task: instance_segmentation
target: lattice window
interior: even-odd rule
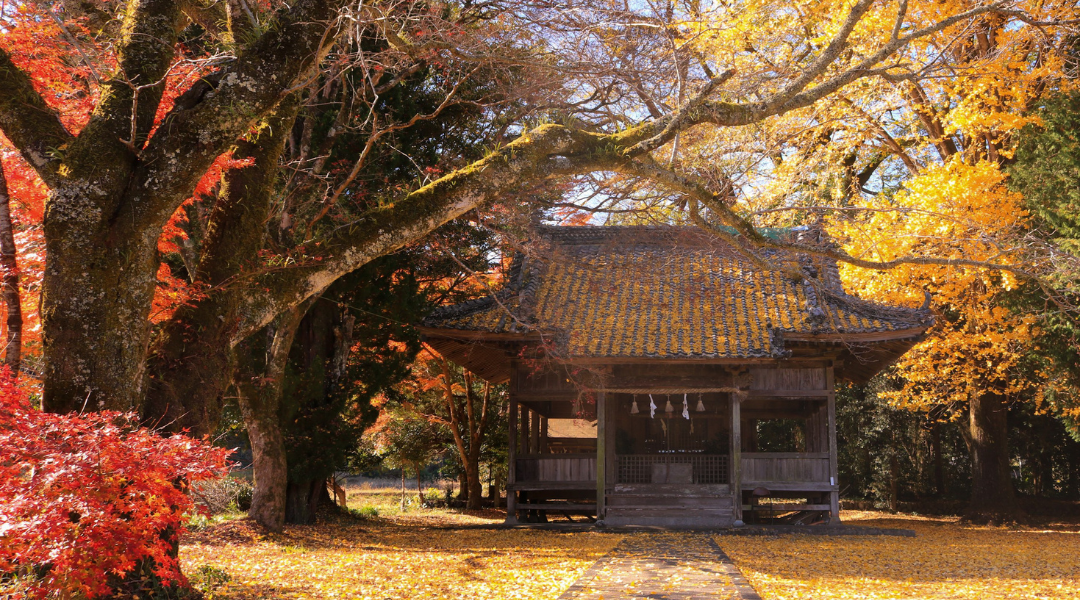
[[[727,484],[729,480],[728,455],[692,454],[670,453],[672,454],[630,454],[617,456],[617,483],[627,484],[674,483],[689,470],[689,480],[682,483],[705,484]]]

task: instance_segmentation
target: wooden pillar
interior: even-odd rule
[[[598,523],[606,517],[606,464],[607,448],[606,439],[607,435],[606,400],[606,392],[598,392],[596,404],[597,430],[596,482],[596,506]]]
[[[529,435],[530,431],[530,412],[528,408],[521,406],[519,441],[520,445],[520,450],[522,455],[528,455],[532,453],[532,450],[530,446],[530,439]]]
[[[531,411],[530,420],[530,433],[529,438],[530,454],[540,454],[540,416],[536,411]]]
[[[836,435],[836,422],[834,369],[831,363],[826,369],[826,383],[828,392],[827,407],[828,443],[830,482],[833,487],[829,494],[831,524],[839,524],[839,492],[838,469],[838,451]]]
[[[613,395],[612,399],[606,399],[605,415],[606,414],[605,428],[606,434],[605,446],[607,450],[605,463],[606,483],[606,489],[612,489],[617,482],[616,447],[615,440],[618,421],[618,403]]]
[[[733,506],[733,516],[737,524],[741,524],[743,516],[742,507],[741,472],[741,449],[742,445],[741,434],[741,415],[740,394],[732,393],[731,398],[731,420],[732,426],[730,459],[731,457],[731,488],[734,501]]]
[[[508,467],[506,524],[518,524],[516,512],[517,499],[514,485],[517,481],[516,474],[517,440],[518,416],[519,407],[515,397],[511,394],[509,403],[508,428]]]
[[[545,454],[549,453],[548,432],[548,418],[541,416],[539,420],[540,426],[539,447],[539,451],[541,454]]]

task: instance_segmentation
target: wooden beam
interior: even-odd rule
[[[752,490],[759,487],[764,487],[774,492],[778,491],[793,492],[827,492],[836,490],[836,486],[828,484],[828,482],[817,482],[763,481],[742,481],[741,486],[742,490]]]
[[[749,396],[757,398],[763,397],[776,398],[826,398],[832,391],[823,389],[821,390],[753,390],[749,391]]]
[[[783,459],[821,459],[830,458],[829,452],[807,452],[803,453],[795,452],[746,452],[742,454],[742,458],[760,458]]]
[[[602,521],[606,515],[606,457],[607,453],[606,434],[607,425],[606,396],[605,392],[598,392],[596,401],[597,425],[596,484],[597,495],[596,499],[597,519]]]
[[[528,491],[579,491],[584,490],[591,491],[596,489],[596,483],[592,481],[576,481],[553,482],[533,481],[531,482],[519,482],[507,487],[508,489]]]

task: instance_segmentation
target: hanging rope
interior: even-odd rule
[[[599,392],[619,394],[678,394],[699,393],[697,394],[710,393],[730,393],[742,396],[748,395],[749,390],[742,389],[735,387],[693,388],[671,388],[653,387],[651,388],[602,388],[595,391]]]

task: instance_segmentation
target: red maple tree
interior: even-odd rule
[[[229,451],[186,436],[161,437],[153,431],[137,425],[137,415],[110,411],[57,415],[36,410],[5,368],[0,374],[0,572],[21,578],[20,592],[32,598],[79,596],[93,598],[108,594],[116,583],[136,569],[147,568],[164,584],[187,585],[175,555],[176,541],[194,504],[183,489],[190,482],[223,476],[227,472]]]

